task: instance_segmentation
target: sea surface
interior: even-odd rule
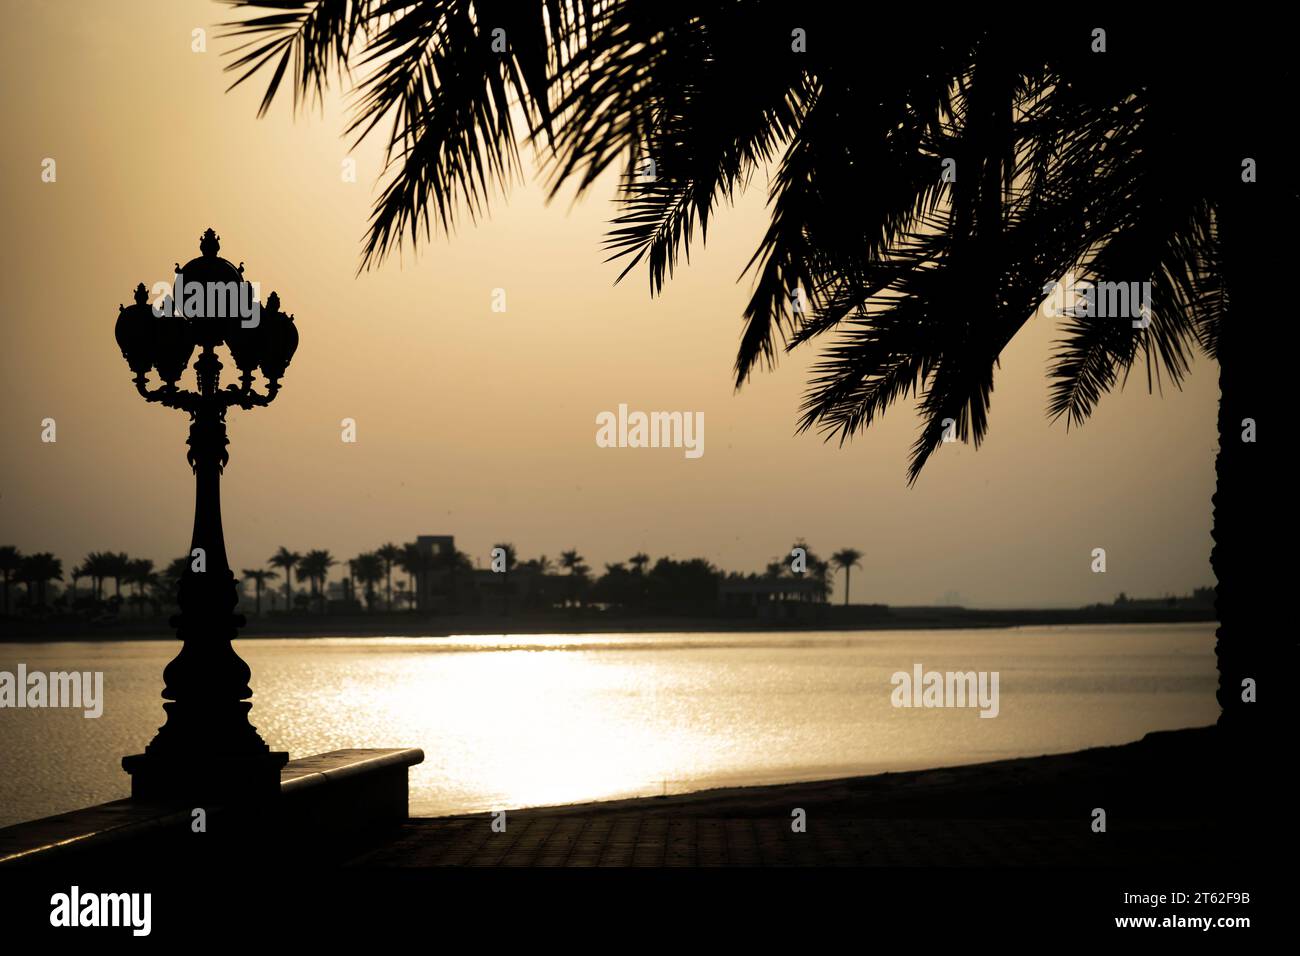
[[[235,644],[254,671],[252,721],[269,744],[295,758],[346,747],[421,747],[427,759],[410,774],[412,815],[427,816],[825,778],[979,762],[1134,741],[1149,731],[1207,725],[1217,718],[1213,623],[1031,627],[1009,629],[349,638],[248,639]],[[163,718],[161,669],[180,647],[174,640],[0,644],[0,671],[103,671],[103,715],[89,720],[78,710],[0,709],[0,826],[130,795],[120,757],[143,750]],[[894,673],[912,673],[918,663],[924,671],[998,672],[998,715],[985,719],[972,707],[894,707]]]

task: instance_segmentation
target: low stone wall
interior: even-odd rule
[[[301,859],[328,861],[344,859],[408,819],[408,768],[423,761],[423,751],[413,748],[339,750],[291,761],[281,771],[280,793],[268,799],[207,806],[124,799],[0,829],[0,866],[135,866],[165,863],[177,865],[244,864],[291,853]]]

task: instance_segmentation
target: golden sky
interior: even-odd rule
[[[639,270],[618,286],[600,248],[613,180],[572,207],[567,196],[547,207],[541,186],[530,182],[494,204],[492,218],[355,276],[382,155],[377,137],[350,152],[342,97],[295,119],[285,94],[265,120],[254,118],[264,85],[252,82],[231,93],[215,27],[229,12],[208,0],[5,2],[0,49],[6,132],[0,143],[5,308],[0,346],[0,543],[57,553],[67,570],[89,550],[123,550],[162,564],[188,546],[193,484],[185,458],[186,416],[140,400],[112,336],[117,310],[137,283],[170,280],[174,262],[197,256],[201,230],[214,226],[227,256],[296,315],[302,343],[272,407],[231,413],[223,511],[232,567],[258,567],[280,546],[329,549],[339,559],[420,534],[455,534],[458,546],[485,566],[493,542],[511,540],[524,558],[576,547],[594,569],[633,554],[703,556],[728,569],[759,570],[802,536],[822,555],[852,545],[867,555],[853,578],[854,600],[929,604],[950,591],[972,606],[1074,605],[1129,595],[1179,594],[1208,583],[1218,369],[1200,359],[1182,391],[1148,396],[1143,374],[1106,399],[1082,431],[1046,421],[1047,365],[1056,320],[1037,316],[1010,345],[995,376],[990,435],[981,450],[945,445],[910,490],[904,474],[918,419],[903,405],[844,448],[793,431],[812,352],[798,353],[736,394],[730,376],[749,284],[738,279],[766,224],[764,181],[710,225],[709,243],[655,300]],[[706,453],[690,460],[680,450],[597,448],[596,416],[623,403],[635,410],[703,411]],[[1090,573],[1092,548],[1107,548],[1108,573]],[[207,53],[191,52],[193,28],[208,28]],[[41,419],[57,420],[57,443],[41,443]],[[356,419],[357,442],[341,441],[341,419]],[[57,161],[57,182],[41,182],[44,158]],[[342,161],[356,159],[357,183],[343,182]],[[491,311],[496,288],[505,289],[507,312]]]

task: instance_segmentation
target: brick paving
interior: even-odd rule
[[[1135,744],[1062,755],[937,770],[560,807],[507,811],[505,832],[493,832],[491,814],[410,820],[390,841],[354,859],[350,865],[365,867],[515,866],[519,867],[906,866],[1124,866],[1206,862],[1230,851],[1225,805],[1214,800],[1205,781],[1206,748],[1213,744],[1209,729],[1151,736]],[[1107,811],[1107,833],[1092,832],[1092,810],[1099,806]],[[806,811],[806,832],[793,832],[791,813],[796,807]]]

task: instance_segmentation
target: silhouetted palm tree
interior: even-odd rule
[[[372,611],[376,608],[374,585],[384,579],[385,567],[383,559],[375,552],[360,554],[355,560],[354,578],[363,585],[367,608]]]
[[[469,576],[471,580],[475,564],[468,554],[457,549],[453,549],[439,553],[435,566],[446,573],[450,609],[452,613],[460,613],[462,598],[462,582]]]
[[[569,571],[569,586],[571,600],[577,601],[578,580],[581,574],[585,573],[586,569],[583,558],[576,549],[561,552],[560,561],[561,566]]]
[[[820,559],[816,559],[811,562],[809,569],[812,578],[816,584],[817,588],[816,596],[818,601],[824,603],[828,603],[832,584],[832,566],[830,561]]]
[[[859,566],[863,556],[861,552],[852,548],[846,548],[832,554],[831,560],[836,566],[844,570],[845,576],[845,593],[844,604],[848,607],[850,590],[850,576],[852,567]]]
[[[90,551],[82,561],[81,566],[83,574],[90,579],[90,588],[91,596],[96,601],[100,601],[100,592],[107,574],[107,563],[103,554],[98,551]]]
[[[299,564],[300,575],[307,576],[311,584],[312,596],[317,598],[320,612],[324,614],[326,603],[326,585],[329,569],[338,563],[327,550],[312,550],[303,556]]]
[[[172,560],[163,571],[161,575],[162,595],[168,604],[176,604],[178,600],[179,585],[187,569],[191,566],[192,558],[187,555]]]
[[[261,609],[261,600],[263,588],[266,581],[278,576],[277,572],[263,569],[245,569],[241,572],[244,578],[253,580],[255,584],[255,614],[260,617]]]
[[[150,599],[156,614],[161,614],[165,607],[177,605],[179,596],[179,585],[186,571],[191,565],[193,558],[189,555],[184,555],[169,562],[157,575],[150,588]]]
[[[154,577],[153,566],[153,561],[148,559],[132,559],[127,561],[126,570],[122,578],[128,583],[136,586],[136,592],[132,599],[136,605],[139,612],[143,616],[143,606],[145,602],[145,590]]]
[[[121,585],[130,575],[132,564],[132,560],[129,555],[123,552],[109,553],[103,556],[106,575],[114,578],[115,590],[114,597],[121,601]]]
[[[19,579],[27,583],[28,603],[33,608],[46,606],[46,592],[47,582],[51,580],[61,580],[63,575],[61,561],[47,551],[21,557],[18,573]]]
[[[510,574],[516,563],[517,551],[513,543],[500,542],[493,545],[493,549],[501,549],[504,553],[504,570],[502,574],[502,614],[509,614]]]
[[[747,381],[755,366],[832,331],[839,334],[813,368],[800,426],[846,442],[900,399],[916,396],[922,424],[908,467],[910,483],[946,440],[983,442],[998,358],[1054,285],[1073,272],[1106,282],[1151,284],[1142,313],[1103,318],[1067,311],[1051,369],[1050,414],[1077,426],[1134,366],[1144,367],[1148,384],[1180,384],[1197,349],[1218,362],[1221,394],[1211,562],[1217,578],[1221,725],[1259,729],[1269,705],[1244,702],[1241,688],[1266,668],[1278,571],[1248,531],[1271,524],[1253,433],[1261,416],[1281,408],[1269,317],[1294,243],[1271,241],[1277,223],[1293,228],[1300,200],[1282,136],[1294,71],[1285,33],[1247,16],[1217,22],[1210,52],[1193,18],[1127,17],[1106,36],[1067,10],[1057,20],[1000,18],[995,25],[915,10],[872,32],[871,54],[863,56],[863,32],[845,27],[843,7],[778,0],[765,2],[628,0],[596,5],[563,0],[469,5],[443,0],[399,6],[366,2],[289,6],[279,0],[248,0],[241,6],[268,11],[231,31],[249,44],[229,67],[245,79],[265,66],[274,69],[261,108],[267,110],[284,75],[292,76],[296,101],[315,98],[359,59],[374,66],[360,86],[351,133],[363,138],[390,116],[388,180],[371,218],[362,263],[374,264],[401,244],[485,211],[488,196],[516,179],[520,141],[541,143],[554,192],[570,182],[583,191],[606,170],[652,159],[654,175],[627,175],[608,248],[632,267],[644,261],[656,292],[717,207],[773,161],[770,225],[753,259],[755,279],[735,368],[737,384]],[[1282,643],[1283,675],[1294,664],[1295,641]],[[507,53],[491,49],[496,28],[506,30]],[[791,24],[803,29],[806,43],[791,43]]]
[[[628,563],[632,565],[634,572],[639,575],[643,574],[645,566],[651,561],[650,557],[641,551],[629,558]]]
[[[285,583],[286,613],[292,608],[292,580],[293,574],[302,560],[302,555],[296,552],[292,552],[282,545],[267,563],[273,567],[279,568],[284,572]]]
[[[343,579],[343,585],[346,599],[350,601],[355,600],[355,590],[354,583],[358,578],[358,570],[360,566],[360,557],[347,560],[349,576]]]
[[[70,583],[69,592],[69,608],[74,605],[77,597],[78,583],[80,579],[87,576],[84,563],[75,565],[69,573],[69,579]]]
[[[413,606],[417,606],[423,592],[422,588],[421,575],[426,562],[425,555],[416,543],[412,542],[401,545],[401,556],[396,563],[408,576],[409,589]]]
[[[0,571],[3,575],[3,586],[4,590],[3,605],[3,612],[7,615],[10,611],[10,583],[21,567],[22,556],[20,551],[15,546],[2,546],[0,550]]]
[[[402,550],[395,544],[390,542],[384,544],[375,552],[383,562],[386,582],[386,596],[387,610],[391,611],[393,607],[393,592],[392,569],[402,555]]]

